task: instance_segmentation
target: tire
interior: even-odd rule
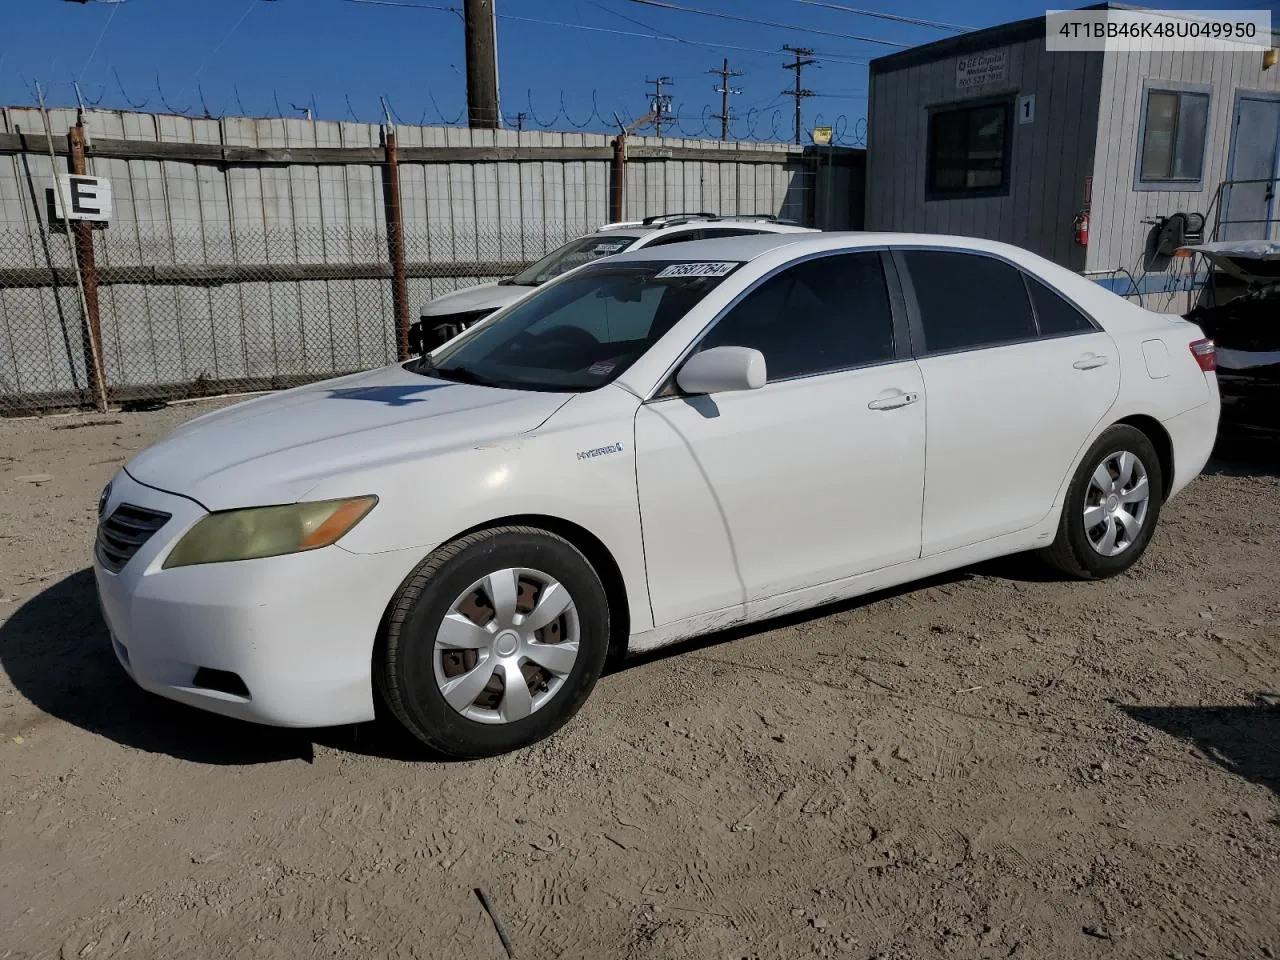
[[[1158,521],[1163,499],[1163,469],[1156,451],[1148,436],[1134,426],[1119,424],[1107,428],[1090,447],[1069,486],[1056,538],[1051,545],[1040,552],[1042,558],[1063,573],[1078,579],[1102,579],[1124,572],[1140,559],[1148,546]],[[1143,505],[1129,499],[1137,495],[1138,477],[1146,478],[1147,497]],[[1135,465],[1127,483],[1122,482],[1126,455]],[[1099,482],[1103,470],[1114,486],[1104,490]],[[1090,525],[1089,519],[1101,519],[1100,525]],[[1107,542],[1113,529],[1116,539]],[[1092,509],[1087,519],[1086,506]]]
[[[609,648],[610,620],[606,589],[588,560],[567,540],[538,528],[512,526],[480,531],[451,542],[427,557],[406,581],[392,603],[374,657],[373,671],[379,694],[404,728],[441,756],[460,759],[492,756],[528,746],[556,732],[578,712],[601,674]],[[530,628],[551,615],[568,596],[568,606],[535,632]]]

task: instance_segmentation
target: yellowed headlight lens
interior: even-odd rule
[[[332,544],[352,529],[378,503],[375,495],[354,498],[301,503],[212,513],[197,522],[183,537],[165,560],[163,569],[193,565],[270,557],[316,549]]]

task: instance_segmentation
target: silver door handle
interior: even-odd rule
[[[919,399],[919,394],[915,393],[903,393],[895,396],[873,400],[868,403],[868,408],[874,410],[887,410],[899,408],[915,402]]]
[[[1105,356],[1095,355],[1082,358],[1074,362],[1074,368],[1080,370],[1088,370],[1103,366],[1109,362],[1109,358]]]

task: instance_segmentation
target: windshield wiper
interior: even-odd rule
[[[458,367],[436,367],[432,365],[428,365],[427,375],[454,382],[491,387],[500,387],[500,382],[466,369]]]

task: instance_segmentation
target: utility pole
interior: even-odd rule
[[[672,108],[672,98],[670,94],[663,94],[664,85],[670,86],[674,84],[669,76],[661,76],[654,80],[646,80],[646,84],[653,84],[655,89],[650,99],[651,111],[658,138],[663,135],[663,127],[665,123],[678,122],[678,117],[671,116]]]
[[[464,0],[464,20],[468,109],[469,126],[474,129],[498,129],[500,123],[496,44],[496,19],[495,0]]]
[[[818,62],[812,57],[814,50],[810,48],[801,48],[784,45],[783,50],[794,55],[794,62],[783,64],[785,68],[795,71],[795,81],[793,90],[784,90],[781,95],[795,97],[795,120],[794,141],[798,146],[802,141],[802,103],[803,99],[814,96],[813,91],[803,88],[801,80],[801,72],[804,67]]]
[[[722,100],[722,110],[720,115],[714,116],[721,121],[721,140],[726,142],[729,138],[729,131],[732,115],[729,106],[729,95],[742,93],[742,89],[730,87],[729,82],[731,78],[742,76],[741,72],[730,72],[728,59],[725,58],[719,70],[712,69],[707,72],[721,77],[721,85],[712,89],[721,94]]]

